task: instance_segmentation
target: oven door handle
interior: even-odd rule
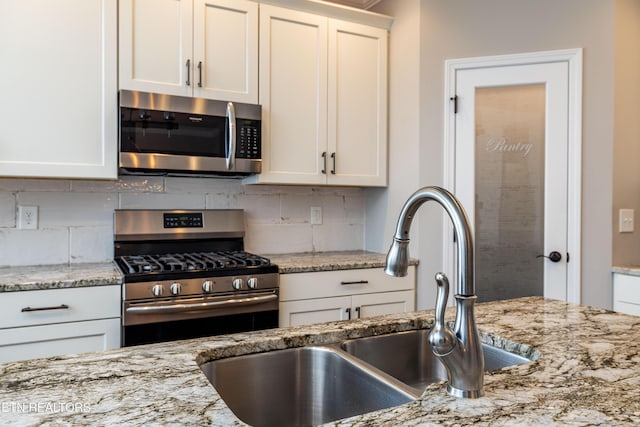
[[[146,314],[169,313],[184,312],[206,310],[213,308],[220,308],[238,306],[254,305],[272,301],[277,299],[278,295],[274,293],[269,295],[240,298],[233,298],[216,301],[210,301],[190,303],[180,303],[165,305],[159,305],[156,303],[141,303],[134,306],[130,306],[125,309],[126,313],[139,314]]]
[[[236,114],[234,105],[232,102],[228,102],[226,111],[227,125],[224,129],[227,131],[226,136],[227,141],[226,142],[226,164],[227,170],[231,170],[234,168],[236,147]]]

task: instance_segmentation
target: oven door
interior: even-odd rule
[[[278,310],[278,289],[259,292],[234,293],[225,295],[196,297],[173,298],[160,300],[156,299],[136,301],[125,301],[123,305],[123,326],[180,320],[228,315],[243,313]]]
[[[176,298],[159,301],[153,300],[123,303],[122,346],[129,346],[162,342],[232,333],[244,332],[274,328],[278,327],[278,290],[240,294],[236,293],[223,296],[190,298]]]

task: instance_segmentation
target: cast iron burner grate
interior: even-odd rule
[[[266,258],[246,252],[240,251],[227,251],[223,252],[204,252],[149,255],[135,255],[123,256],[116,258],[117,262],[121,265],[127,274],[159,273],[164,272],[216,271],[251,267],[270,266],[270,260]]]

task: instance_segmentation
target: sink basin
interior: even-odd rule
[[[409,402],[419,397],[410,388],[395,379],[365,365],[337,348],[326,346],[311,346],[234,357],[207,362],[201,365],[202,371],[234,414],[243,421],[253,426],[298,426],[315,425]]]
[[[427,340],[429,329],[394,333],[349,340],[334,345],[302,347],[226,358],[202,363],[200,368],[234,414],[244,422],[253,426],[306,426],[320,424],[410,402],[420,397],[428,384],[447,380],[446,369],[433,354]],[[483,343],[486,370],[490,371],[532,361],[527,358]]]
[[[444,366],[433,353],[427,340],[429,329],[394,333],[384,335],[354,339],[343,342],[342,347],[346,352],[370,364],[394,377],[417,390],[423,391],[428,384],[447,380],[447,373]],[[486,371],[491,371],[514,365],[531,362],[530,359],[487,344],[483,344]]]

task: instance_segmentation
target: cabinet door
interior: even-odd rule
[[[616,311],[627,314],[640,315],[640,277],[636,276],[615,273],[613,276],[614,295],[613,308]]]
[[[61,1],[39,0],[5,0],[0,3],[0,132],[0,176],[74,178],[117,178],[117,129],[117,0],[71,0]]]
[[[281,302],[279,305],[279,327],[306,325],[317,323],[350,319],[351,297],[346,297],[323,298],[317,299]]]
[[[193,78],[193,0],[120,0],[119,19],[119,84],[121,89],[135,90],[187,96],[192,96]]]
[[[329,185],[386,186],[387,180],[387,30],[336,20],[329,20],[328,121],[328,151],[331,157],[330,172],[327,176]]]
[[[193,38],[194,48],[194,95],[199,97],[249,103],[258,103],[258,4],[252,1],[238,0],[195,0],[194,9],[194,34]]]
[[[5,329],[0,330],[0,362],[4,362],[87,352],[100,351],[120,347],[120,318],[78,322]]]
[[[260,44],[259,97],[263,110],[262,132],[263,138],[263,171],[253,179],[259,182],[313,184],[326,184],[326,175],[322,173],[324,166],[322,153],[326,151],[327,111],[327,18],[310,14],[263,4],[260,8]]]
[[[355,318],[363,318],[389,314],[409,312],[415,310],[415,291],[397,291],[391,292],[369,294],[355,295],[352,298],[352,310],[355,314]]]

